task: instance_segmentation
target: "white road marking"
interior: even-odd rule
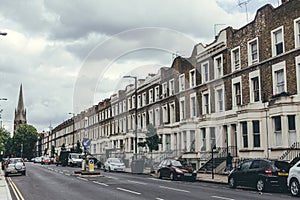
[[[158,186],[161,188],[172,190],[181,192],[190,193],[190,191],[180,189],[168,187],[162,186]]]
[[[66,176],[71,176],[71,174],[65,173]]]
[[[99,185],[107,186],[105,187],[109,186],[107,184],[95,181],[92,182]]]
[[[172,182],[169,180],[165,180],[154,178],[148,178],[148,179],[157,181],[166,182]]]
[[[115,180],[119,179],[117,177],[107,176],[105,177],[112,179],[117,179]]]
[[[76,177],[81,180],[88,181],[87,179],[79,177]]]
[[[219,199],[228,200],[236,200],[234,199],[225,197],[217,196],[211,196],[211,197]]]
[[[141,195],[141,193],[130,190],[129,190],[122,188],[116,188],[119,190],[127,192],[138,195]]]
[[[161,198],[160,198],[156,198],[156,200],[165,200]]]
[[[139,184],[143,185],[147,185],[147,183],[146,183],[135,181],[128,180],[128,182]]]

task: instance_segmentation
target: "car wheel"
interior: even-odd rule
[[[174,172],[171,172],[170,175],[170,179],[172,180],[176,180],[176,176]]]
[[[158,171],[157,176],[160,180],[162,178],[161,173],[162,172]]]
[[[26,176],[26,171],[24,171],[23,170],[22,175]]]
[[[236,188],[236,182],[234,178],[232,177],[230,177],[229,182],[229,187],[232,188]]]
[[[260,179],[259,179],[256,184],[256,187],[257,191],[261,192],[265,190],[265,184],[264,180]]]
[[[295,179],[293,179],[292,181],[291,179],[290,186],[290,191],[292,196],[299,196],[299,190],[300,190],[299,186],[299,182]]]
[[[111,172],[111,168],[109,167],[108,166],[108,171]]]

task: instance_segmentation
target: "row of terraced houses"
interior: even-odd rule
[[[99,158],[107,156],[107,150],[123,153],[123,159],[130,161],[135,151],[135,128],[137,128],[138,142],[144,141],[148,123],[154,125],[162,142],[159,146],[159,150],[152,153],[156,162],[166,157],[173,157],[184,159],[198,169],[211,159],[211,148],[215,146],[214,154],[216,158],[225,157],[229,152],[235,159],[244,158],[265,158],[291,160],[297,155],[292,152],[297,149],[300,138],[300,0],[289,0],[275,8],[269,4],[262,7],[258,10],[253,21],[238,29],[228,27],[220,31],[213,42],[207,45],[196,44],[190,58],[176,57],[170,67],[163,67],[155,74],[149,74],[146,79],[138,80],[137,89],[137,95],[135,95],[135,85],[130,85],[104,100],[58,125],[51,132],[43,134],[39,141],[38,147],[42,150],[55,146],[55,152],[59,152],[64,143],[69,150],[75,142],[87,138],[91,139],[90,152]],[[138,147],[138,152],[147,155],[147,147]],[[137,113],[137,124],[135,124],[135,113]]]

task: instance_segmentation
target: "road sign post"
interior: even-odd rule
[[[93,172],[94,170],[94,160],[93,159],[89,159],[89,172]]]

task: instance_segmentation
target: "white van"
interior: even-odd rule
[[[80,167],[82,163],[82,159],[83,160],[81,156],[81,154],[77,153],[69,153],[68,160],[68,165],[71,166],[76,166]]]

